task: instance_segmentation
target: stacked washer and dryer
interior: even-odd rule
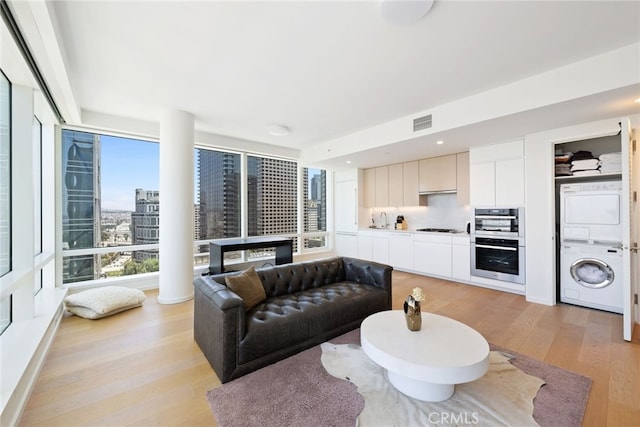
[[[561,240],[560,265],[560,298],[562,302],[619,313],[623,313],[622,267],[622,232],[621,211],[622,181],[599,181],[597,182],[569,183],[560,185],[560,234]]]

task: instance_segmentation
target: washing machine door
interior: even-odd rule
[[[613,269],[605,262],[599,259],[593,258],[581,258],[572,263],[570,270],[571,277],[580,285],[591,289],[602,289],[612,284],[615,277]]]

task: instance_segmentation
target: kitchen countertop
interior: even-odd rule
[[[422,231],[418,231],[414,228],[404,229],[398,230],[400,229],[388,228],[359,228],[358,231],[371,231],[375,232],[380,231],[392,232],[401,233],[424,234],[449,235],[453,235],[466,234],[466,232],[462,230],[457,230],[454,232],[436,232]]]

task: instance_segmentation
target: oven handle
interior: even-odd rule
[[[515,216],[505,216],[485,215],[475,215],[475,218],[480,219],[517,219],[517,217]]]
[[[512,251],[516,251],[518,250],[517,248],[507,247],[497,246],[487,245],[475,244],[475,247],[478,248],[492,249],[501,250]]]

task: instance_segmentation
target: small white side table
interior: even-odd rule
[[[482,335],[467,325],[446,317],[429,313],[422,313],[422,326],[420,331],[411,331],[407,328],[403,310],[382,311],[368,317],[361,323],[361,340],[363,351],[376,363],[387,370],[388,377],[393,386],[405,395],[424,401],[436,402],[446,400],[454,394],[455,384],[470,382],[482,377],[486,373],[489,363],[489,345]]]

